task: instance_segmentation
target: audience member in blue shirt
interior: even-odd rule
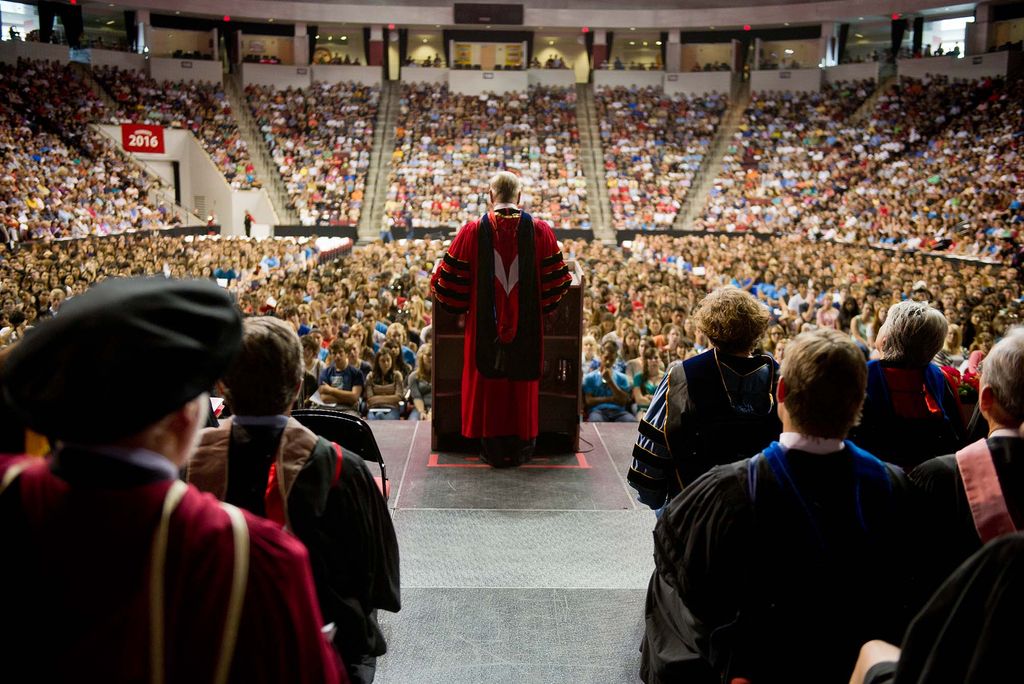
[[[347,342],[337,339],[331,344],[332,362],[320,375],[319,391],[320,397],[324,404],[346,412],[358,413],[358,404],[363,392],[364,380],[363,374],[359,368],[360,362],[357,346],[354,342]]]
[[[618,346],[613,340],[602,344],[601,348],[602,352],[600,369],[586,373],[582,386],[589,422],[636,422],[636,417],[628,410],[632,402],[632,384],[626,375],[613,369],[618,355]]]

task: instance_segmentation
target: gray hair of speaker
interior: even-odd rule
[[[521,182],[518,176],[508,171],[500,171],[493,176],[489,182],[490,190],[494,203],[513,203],[518,201],[521,191]]]
[[[997,343],[985,357],[982,364],[982,386],[990,386],[999,405],[1016,423],[1024,422],[1024,327],[1018,326],[1008,331],[1005,337]]]
[[[899,303],[888,309],[887,317],[879,332],[877,341],[883,360],[904,364],[911,367],[925,367],[943,347],[948,327],[947,321],[942,313],[926,303],[907,300]]]

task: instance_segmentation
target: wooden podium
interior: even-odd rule
[[[570,287],[554,312],[543,319],[544,341],[540,383],[538,453],[557,454],[578,452],[581,410],[583,305],[584,279],[577,261],[567,260],[572,278]],[[479,452],[479,442],[461,437],[461,385],[464,351],[465,315],[450,314],[434,298],[432,310],[432,357],[432,449],[437,450],[474,453]]]

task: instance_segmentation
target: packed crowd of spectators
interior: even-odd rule
[[[353,83],[314,83],[310,88],[279,90],[264,86],[251,85],[246,88],[247,100],[286,186],[291,203],[302,224],[358,225],[363,203],[380,91],[374,87]]]
[[[880,96],[864,122],[850,122],[849,117],[871,92],[868,83],[829,85],[821,94],[756,93],[723,163],[723,170],[709,195],[704,215],[695,227],[710,230],[758,230],[896,248],[933,251],[995,261],[1005,260],[1024,219],[1019,179],[1020,113],[1024,92],[1020,85],[989,81],[951,83],[942,77],[923,81],[905,79]]]
[[[228,97],[220,84],[193,81],[173,83],[156,81],[139,72],[106,66],[93,68],[94,76],[110,94],[119,107],[106,118],[108,123],[150,123],[167,127],[184,129],[192,132],[230,185],[236,189],[248,189],[260,186],[247,147],[232,113]]]
[[[488,200],[487,179],[497,170],[508,169],[523,179],[522,208],[556,228],[590,228],[585,179],[579,157],[579,134],[576,117],[576,97],[574,89],[535,86],[527,92],[474,96],[450,93],[446,84],[403,84],[384,220],[398,229],[445,227],[456,228],[468,220],[478,218],[486,209]]]
[[[595,100],[598,115],[606,181],[611,205],[612,227],[616,229],[663,229],[671,227],[711,145],[728,103],[727,95],[714,93],[705,96],[667,95],[659,88],[634,88],[616,87],[597,90]]]
[[[164,227],[177,220],[166,206],[155,207],[147,200],[154,183],[130,158],[116,151],[113,145],[87,125],[103,117],[107,109],[74,67],[44,62],[21,61],[15,65],[0,65],[0,238],[8,244],[26,240],[101,235]]]
[[[589,275],[584,301],[583,373],[602,372],[605,366],[621,374],[624,390],[633,400],[626,411],[629,421],[644,409],[665,370],[709,347],[707,342],[690,318],[706,292],[727,284],[747,291],[768,310],[772,322],[758,348],[782,359],[788,340],[809,329],[833,328],[851,336],[868,359],[877,357],[876,335],[891,305],[909,299],[929,302],[945,314],[952,331],[943,352],[942,364],[958,368],[983,355],[1012,327],[1021,322],[1021,284],[1012,268],[885,251],[861,246],[754,235],[669,237],[644,235],[622,247],[569,239],[562,244],[566,259],[576,259]],[[34,245],[17,250],[0,261],[3,286],[0,338],[4,344],[18,338],[35,319],[53,314],[63,298],[76,295],[102,277],[146,274],[217,278],[234,293],[245,314],[273,314],[289,322],[300,334],[317,340],[307,368],[319,378],[333,362],[360,367],[365,382],[383,348],[393,353],[393,367],[429,401],[428,379],[416,372],[420,348],[430,340],[429,272],[444,250],[442,241],[419,240],[369,245],[338,261],[320,262],[313,243],[286,239],[264,240],[124,236]],[[303,398],[315,402],[325,395],[312,396],[321,383],[313,380]],[[408,415],[415,406],[410,396],[394,415]],[[349,359],[346,344],[355,343],[358,362]]]

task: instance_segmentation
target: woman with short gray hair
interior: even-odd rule
[[[868,385],[861,423],[851,436],[856,443],[882,459],[910,469],[927,459],[957,450],[965,444],[967,437],[958,396],[940,369],[931,361],[944,345],[948,325],[943,313],[926,303],[907,300],[891,307],[875,341],[882,358],[868,363]]]

